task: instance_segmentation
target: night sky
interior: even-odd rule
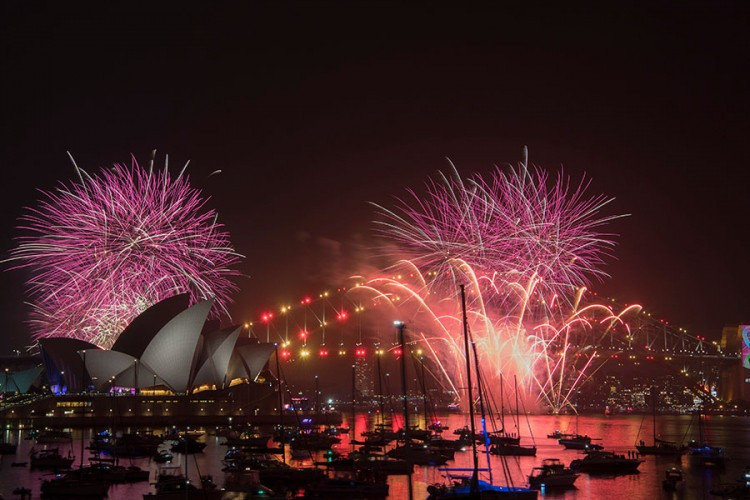
[[[611,228],[620,235],[616,256],[607,269],[612,278],[595,289],[625,302],[640,302],[656,315],[715,339],[724,325],[750,322],[749,206],[750,167],[750,18],[747,4],[719,2],[638,10],[561,9],[526,11],[442,8],[426,3],[410,6],[382,3],[255,4],[242,9],[192,8],[165,4],[109,10],[3,2],[0,13],[1,162],[3,175],[0,217],[3,256],[11,248],[16,218],[38,199],[37,188],[48,189],[74,175],[66,150],[87,170],[129,159],[131,152],[146,164],[153,148],[170,156],[170,165],[180,166],[189,159],[191,181],[210,196],[238,251],[247,256],[233,314],[237,321],[254,320],[264,308],[291,302],[334,282],[372,242],[373,202],[388,204],[407,187],[418,187],[451,159],[462,173],[487,172],[496,164],[518,161],[526,144],[534,164],[593,177],[592,191],[617,197],[612,212],[633,214]],[[8,349],[28,345],[21,272],[1,272],[0,327]]]

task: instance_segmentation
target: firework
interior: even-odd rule
[[[589,374],[602,363],[596,348],[603,336],[611,334],[622,335],[631,333],[625,320],[641,308],[634,304],[617,312],[609,306],[587,302],[582,288],[572,300],[572,305],[551,299],[542,304],[538,278],[533,276],[526,282],[509,282],[477,273],[467,262],[457,259],[447,261],[436,270],[424,273],[411,261],[401,261],[390,270],[397,274],[361,280],[348,291],[349,295],[370,300],[391,320],[403,320],[408,326],[411,341],[421,347],[432,361],[433,376],[460,399],[466,387],[461,304],[458,283],[466,284],[468,325],[472,340],[476,345],[486,387],[491,394],[498,395],[501,373],[508,380],[515,374],[526,391],[527,404],[540,403],[555,412],[573,404],[572,395]]]
[[[607,275],[600,268],[614,244],[611,233],[602,232],[603,227],[618,216],[602,215],[602,209],[613,200],[604,196],[587,196],[589,181],[583,178],[576,184],[560,171],[554,183],[543,169],[530,169],[524,160],[514,169],[496,169],[488,180],[479,175],[463,179],[453,167],[450,175],[439,173],[439,179],[428,181],[423,197],[410,190],[410,201],[401,198],[393,210],[377,205],[380,216],[376,223],[381,234],[396,244],[396,252],[399,257],[404,255],[422,268],[434,268],[451,259],[462,259],[479,272],[490,275],[495,273],[510,283],[534,275],[543,291],[568,296],[581,286],[590,285],[592,278],[602,278]]]
[[[373,300],[392,304],[394,318],[410,322],[413,338],[423,343],[435,363],[438,378],[460,396],[464,375],[459,367],[464,366],[458,284],[466,284],[468,323],[491,389],[499,387],[499,375],[516,376],[539,401],[556,411],[571,404],[571,395],[596,363],[595,337],[628,328],[622,317],[640,307],[635,305],[617,313],[607,306],[583,303],[584,286],[607,275],[601,268],[614,244],[611,234],[603,231],[605,224],[618,217],[601,214],[611,198],[587,195],[588,181],[573,182],[561,172],[554,181],[540,168],[529,169],[525,160],[514,169],[496,169],[488,180],[479,175],[464,179],[455,171],[428,182],[423,197],[410,190],[410,201],[400,200],[394,209],[379,207],[378,231],[390,241],[387,251],[401,259],[385,275],[362,283],[353,293],[371,293]]]
[[[217,221],[217,214],[206,206],[207,198],[191,186],[184,170],[174,177],[167,169],[141,168],[133,157],[130,167],[119,164],[91,175],[76,166],[78,181],[60,184],[53,192],[44,192],[37,208],[29,208],[19,221],[22,233],[8,260],[14,268],[27,268],[30,274],[26,284],[32,308],[31,326],[35,337],[62,336],[82,339],[103,347],[110,347],[118,335],[132,319],[152,304],[175,294],[189,292],[193,302],[212,297],[216,297],[218,306],[213,315],[226,314],[230,295],[236,287],[229,279],[239,273],[233,269],[241,258],[231,246],[229,235]]]

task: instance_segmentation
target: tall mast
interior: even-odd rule
[[[480,372],[478,359],[475,342],[472,340],[471,344],[474,356],[475,368],[477,379],[477,386],[479,398],[483,441],[485,447],[485,451],[489,475],[490,485],[493,482],[491,465],[490,461],[489,440],[486,428],[486,420],[484,402],[483,404],[484,387],[482,383],[482,377]]]
[[[424,360],[424,356],[420,354],[421,375],[422,381],[423,397],[424,415],[425,429],[429,429],[429,424],[427,392],[425,373]]]
[[[406,345],[404,333],[405,325],[402,321],[396,321],[395,324],[397,326],[401,348],[401,379],[403,403],[403,407],[405,448],[407,452],[407,456],[412,456],[408,414],[407,381],[406,383],[406,364],[405,360],[406,352]],[[407,485],[409,500],[413,500],[413,493],[412,476],[411,470],[408,474]]]
[[[283,420],[283,396],[280,372],[280,360],[278,348],[278,343],[275,343],[276,367],[279,412],[280,442],[281,446],[282,462],[286,464],[285,445],[285,432]]]
[[[514,390],[515,394],[516,414],[516,428],[518,432],[518,436],[520,439],[520,427],[519,404],[518,395],[517,382],[517,378],[515,374],[514,375]]]
[[[405,335],[404,337],[405,324],[397,320],[396,325],[398,329],[399,339],[401,350],[400,364],[402,393],[402,409],[404,421],[404,438],[407,445],[410,443],[410,436],[408,410],[408,393],[406,377],[406,364],[405,360],[406,350]]]
[[[81,379],[82,391],[81,389],[82,394],[85,394],[85,377],[87,368],[86,365],[86,351],[85,349],[82,351],[83,357],[82,377]],[[83,469],[84,447],[85,418],[84,423],[81,428],[81,439],[80,462],[80,468]],[[85,417],[85,406],[84,406],[81,414]],[[136,405],[136,412],[138,408]]]
[[[501,425],[503,432],[505,432],[504,417],[504,404],[503,383],[503,376],[501,372],[500,377],[500,391],[501,411],[501,415],[500,417],[501,421]]]
[[[382,428],[383,433],[385,428],[384,403],[384,399],[382,383],[381,362],[382,350],[378,350],[376,358],[378,379],[379,406],[380,410],[380,421]]]
[[[356,364],[352,364],[352,421],[350,427],[351,427],[352,441],[352,450],[354,450],[354,445],[353,441],[356,440],[356,423],[355,425],[356,411]]]
[[[465,287],[462,283],[460,286],[464,340],[465,356],[466,362],[468,402],[469,406],[470,424],[472,448],[473,460],[473,472],[471,480],[470,489],[471,494],[474,495],[478,493],[478,459],[475,436],[475,428],[473,402],[472,382],[471,377],[471,366],[468,335],[468,323],[466,309]]]
[[[656,390],[655,386],[652,386],[651,391],[652,406],[653,422],[653,443],[656,447],[656,398],[657,398],[656,394]]]

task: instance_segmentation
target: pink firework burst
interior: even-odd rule
[[[440,172],[439,178],[428,181],[424,196],[410,190],[410,199],[400,199],[396,207],[391,210],[378,205],[380,219],[376,223],[381,234],[396,244],[396,253],[405,256],[421,267],[436,269],[449,259],[462,259],[482,274],[498,276],[512,282],[524,277],[537,276],[542,290],[563,296],[571,294],[575,288],[590,284],[592,278],[606,277],[602,265],[614,246],[613,235],[602,231],[603,226],[620,216],[603,215],[601,210],[614,199],[599,195],[587,196],[588,180],[572,183],[569,177],[560,172],[553,181],[544,170],[537,168],[529,169],[526,159],[515,168],[506,169],[496,168],[488,180],[479,174],[463,179],[453,167],[450,177]]]
[[[167,169],[141,168],[133,157],[130,167],[117,164],[92,176],[76,166],[79,180],[61,184],[53,191],[45,193],[37,208],[29,208],[20,220],[21,235],[9,258],[14,268],[26,268],[31,273],[26,283],[32,309],[31,325],[33,337],[62,336],[82,339],[104,347],[110,347],[117,336],[132,319],[155,302],[179,293],[189,293],[193,302],[210,297],[216,297],[218,307],[213,315],[226,315],[231,293],[236,289],[230,278],[239,274],[235,269],[241,258],[232,247],[229,234],[217,220],[216,212],[206,207],[207,198],[191,185],[184,171],[174,177]]]

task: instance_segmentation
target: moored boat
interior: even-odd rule
[[[109,488],[109,482],[71,477],[66,476],[43,481],[41,488],[41,492],[43,496],[76,498],[101,498],[106,496]]]
[[[590,451],[583,459],[573,460],[570,465],[571,470],[576,471],[586,472],[590,474],[629,474],[638,472],[638,468],[643,460],[635,458],[629,458],[625,456],[606,451]]]
[[[454,481],[452,485],[439,484],[435,484],[428,486],[428,500],[471,499],[526,500],[536,500],[538,497],[538,492],[532,489],[520,487],[504,486],[494,485],[481,480],[477,480],[477,488],[476,492],[472,492],[469,478],[464,477]]]
[[[72,436],[70,432],[61,431],[57,430],[46,430],[37,434],[35,438],[38,444],[66,444],[72,442]]]
[[[326,478],[319,482],[308,486],[305,491],[306,497],[319,498],[366,498],[370,499],[387,497],[389,493],[389,486],[387,483],[364,481],[346,478]]]
[[[578,475],[569,468],[566,468],[560,460],[555,458],[544,459],[541,467],[534,467],[528,478],[530,487],[535,488],[560,488],[573,487]]]
[[[683,482],[683,477],[681,469],[676,467],[672,467],[665,471],[665,478],[662,482],[663,488],[667,490],[674,490]]]
[[[642,439],[636,447],[638,453],[642,455],[683,455],[688,447],[676,445],[676,443],[655,438],[653,445],[646,445]]]
[[[720,447],[716,447],[703,443],[698,443],[692,442],[689,446],[688,454],[689,454],[691,461],[697,462],[706,466],[723,467],[725,463],[725,456],[724,449]]]
[[[32,469],[65,469],[69,468],[76,458],[70,455],[70,454],[66,457],[61,456],[57,447],[53,449],[41,450],[32,452],[30,458],[30,465]]]
[[[600,445],[592,443],[592,438],[588,436],[584,435],[574,435],[574,436],[562,438],[558,440],[558,443],[562,445],[567,449],[582,450],[601,450],[603,447]]]
[[[536,456],[536,446],[523,446],[518,444],[500,443],[492,446],[489,450],[491,454],[502,456]]]

